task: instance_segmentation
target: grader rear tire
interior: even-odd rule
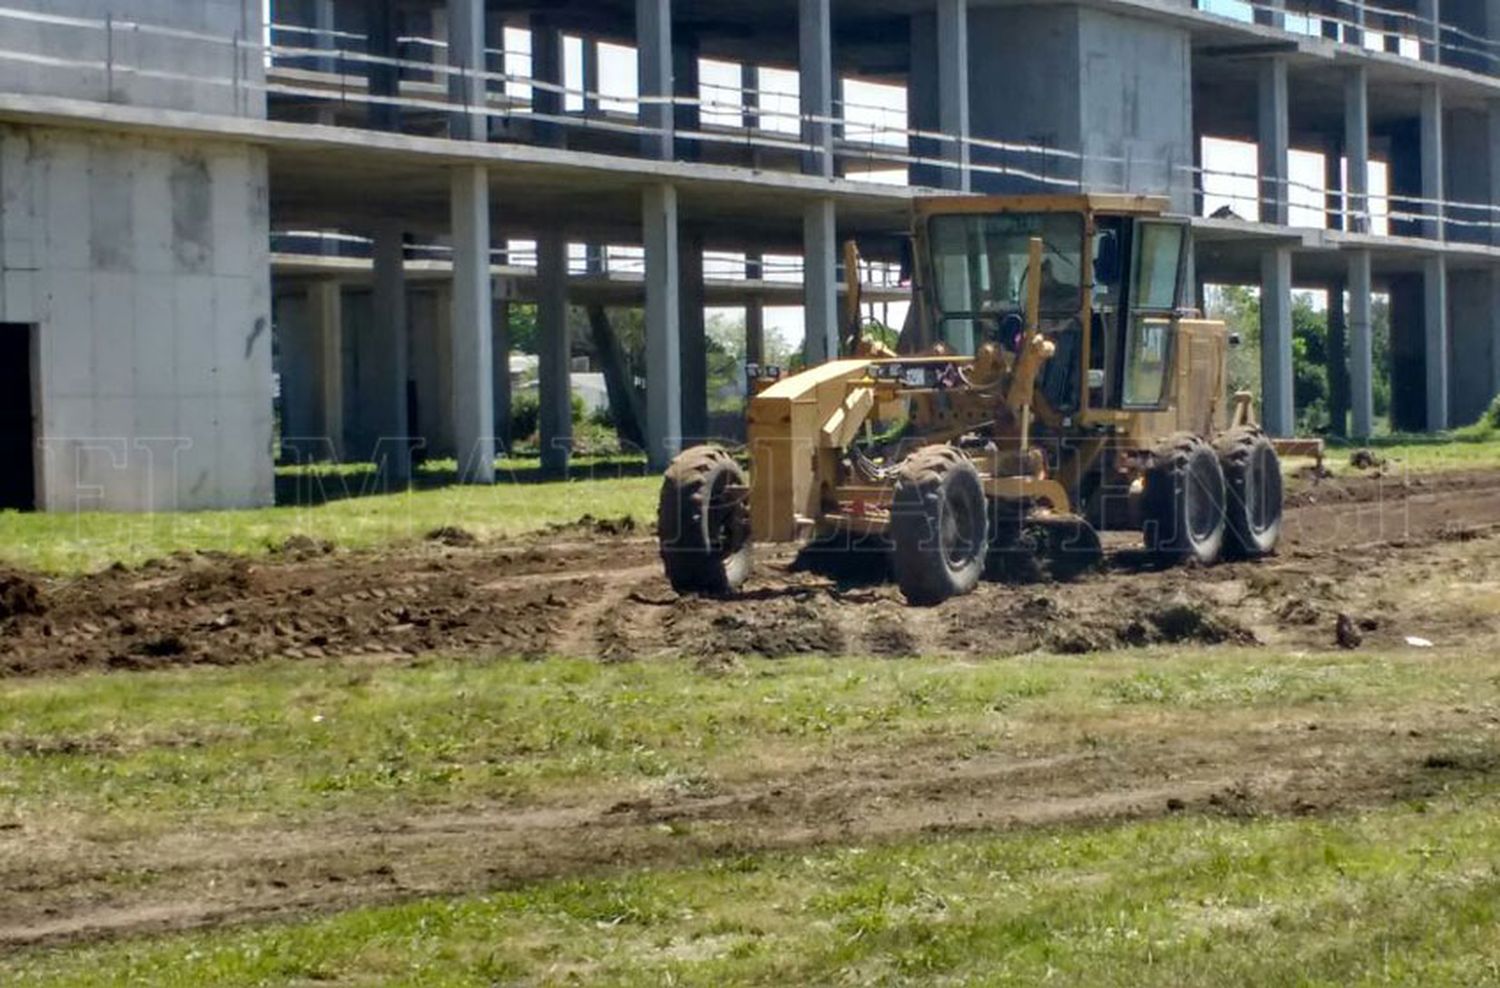
[[[891,565],[902,593],[912,605],[929,606],[972,591],[983,573],[988,547],[988,509],[979,473],[971,461],[952,446],[934,445],[919,450],[903,462],[893,494],[891,532],[893,546]]]
[[[1257,426],[1241,426],[1220,436],[1214,445],[1226,479],[1226,555],[1241,559],[1254,559],[1269,555],[1275,550],[1281,535],[1283,515],[1283,488],[1279,458],[1273,444]]]
[[[722,596],[736,591],[748,576],[751,569],[749,504],[741,492],[747,482],[742,468],[728,453],[718,447],[702,446],[683,451],[671,464],[664,477],[658,505],[658,530],[661,555],[669,582],[677,592]]]
[[[1153,464],[1146,477],[1144,533],[1147,547],[1163,564],[1184,563],[1211,564],[1219,558],[1225,543],[1226,515],[1226,487],[1224,473],[1214,449],[1201,438],[1184,432],[1165,441],[1153,451]]]

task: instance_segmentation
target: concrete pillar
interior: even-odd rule
[[[340,46],[337,31],[336,13],[334,0],[314,0],[312,12],[312,26],[316,32],[312,46],[321,51],[335,52]],[[332,75],[338,71],[338,59],[330,56],[318,59],[317,70]]]
[[[678,137],[675,150],[677,161],[696,161],[701,157],[702,142],[699,138],[680,135],[701,133],[699,45],[696,37],[688,36],[686,32],[676,31],[673,40],[673,88],[677,101],[673,109],[674,121],[674,132]]]
[[[493,371],[492,388],[496,444],[498,449],[508,454],[512,447],[512,405],[513,397],[510,372],[510,319],[512,304],[508,299],[498,298],[493,301],[492,324],[493,337],[492,352]]]
[[[760,365],[765,363],[764,303],[758,295],[747,300],[746,309],[746,363]],[[764,273],[762,256],[753,254],[746,257],[745,277],[747,281],[762,281]]]
[[[701,235],[680,236],[679,263],[679,322],[681,361],[682,432],[685,444],[694,444],[706,440],[708,429],[707,351],[705,311],[706,301],[703,253],[704,243]]]
[[[1423,203],[1420,213],[1427,218],[1421,223],[1422,236],[1438,240],[1444,239],[1443,209],[1441,204],[1444,197],[1443,101],[1440,86],[1434,82],[1422,85],[1421,106],[1421,178]]]
[[[1335,436],[1346,436],[1348,429],[1349,387],[1345,299],[1345,285],[1343,279],[1335,279],[1327,285],[1327,376],[1331,430]]]
[[[1439,0],[1417,0],[1416,9],[1417,22],[1416,30],[1420,43],[1419,47],[1421,60],[1429,62],[1437,62],[1441,60],[1441,26],[1439,8]]]
[[[566,129],[560,120],[565,110],[565,100],[561,88],[565,82],[562,33],[551,17],[541,14],[533,14],[529,19],[533,81],[532,102],[533,113],[551,120],[533,120],[533,132],[538,143],[560,147],[566,145],[567,138]]]
[[[799,38],[800,106],[803,119],[802,134],[804,143],[812,148],[804,157],[804,173],[831,177],[836,173],[833,149],[833,74],[831,12],[831,0],[799,0]]]
[[[1289,135],[1289,95],[1287,65],[1284,59],[1272,57],[1261,61],[1259,69],[1258,104],[1258,133],[1260,176],[1260,215],[1262,222],[1284,225],[1288,223]]]
[[[452,416],[459,482],[488,484],[494,481],[494,376],[492,312],[493,298],[490,274],[490,200],[487,168],[483,166],[458,166],[451,175],[451,225],[453,245],[453,281],[451,322]]]
[[[648,461],[653,469],[663,469],[680,449],[682,429],[680,375],[681,366],[678,277],[679,273],[677,196],[675,187],[663,184],[646,188],[643,197],[643,241],[645,257],[645,296],[647,395],[646,437]]]
[[[582,40],[582,76],[584,92],[584,106],[583,113],[586,118],[594,118],[601,114],[599,95],[600,85],[599,43],[597,39],[585,36]]]
[[[670,161],[674,152],[674,118],[671,104],[665,101],[673,95],[672,17],[670,0],[636,0],[636,30],[638,53],[638,89],[640,100],[640,124],[651,131],[643,136],[643,155]]]
[[[1344,29],[1344,40],[1346,44],[1356,47],[1363,47],[1365,36],[1366,12],[1364,3],[1360,2],[1341,6],[1343,18],[1348,22]]]
[[[1493,45],[1500,44],[1500,0],[1484,0],[1485,6],[1485,35]],[[1490,54],[1486,62],[1485,71],[1493,75],[1500,74],[1500,52],[1490,49]]]
[[[1371,312],[1372,293],[1371,254],[1367,249],[1350,252],[1348,271],[1349,303],[1349,345],[1350,401],[1352,416],[1352,436],[1357,439],[1368,439],[1373,433],[1374,412],[1373,389],[1373,342]]]
[[[542,470],[548,473],[565,473],[569,464],[572,436],[571,400],[571,350],[568,320],[568,246],[566,237],[554,230],[538,238],[538,293],[537,318],[539,361],[539,432]]]
[[[606,274],[606,257],[604,245],[595,243],[585,244],[584,263],[585,273],[595,278]]]
[[[1486,105],[1486,139],[1488,171],[1488,202],[1493,208],[1486,216],[1490,224],[1488,240],[1491,245],[1500,246],[1500,100],[1489,100]]]
[[[1491,285],[1491,303],[1489,307],[1490,370],[1490,383],[1489,392],[1492,397],[1500,397],[1500,268],[1492,268],[1490,273]]]
[[[345,454],[344,439],[343,320],[341,283],[331,280],[313,282],[308,288],[308,310],[317,335],[320,383],[318,390],[321,428],[329,443],[328,453],[335,460],[342,460]]]
[[[447,12],[448,32],[447,64],[456,72],[448,76],[449,100],[466,109],[452,115],[449,134],[455,139],[488,140],[488,121],[486,102],[487,85],[481,74],[486,70],[486,20],[484,0],[448,0]]]
[[[804,353],[808,365],[819,364],[838,357],[839,327],[837,289],[837,255],[835,203],[824,198],[805,207],[803,223],[804,259],[804,307],[806,334]]]
[[[1345,226],[1345,211],[1343,189],[1343,158],[1342,149],[1337,141],[1330,141],[1326,143],[1324,155],[1325,173],[1325,204],[1327,228],[1331,230],[1343,230]]]
[[[944,169],[943,187],[968,192],[971,188],[969,136],[970,132],[968,22],[968,0],[937,0],[937,25],[939,90],[941,130],[950,140],[944,142],[944,158],[950,167]]]
[[[390,100],[399,96],[400,67],[383,61],[366,62],[369,84],[369,91],[372,101],[369,105],[369,124],[372,129],[392,131],[399,129],[400,108]],[[398,43],[397,0],[373,0],[368,11],[369,24],[367,38],[367,46],[370,54],[380,59],[393,59],[399,56]]]
[[[1446,261],[1442,254],[1425,259],[1423,267],[1424,333],[1424,348],[1426,375],[1426,426],[1428,431],[1447,430],[1449,423],[1448,301]]]
[[[375,231],[373,249],[373,291],[370,347],[361,349],[367,352],[375,388],[368,397],[362,415],[377,442],[372,454],[385,485],[390,488],[405,487],[411,479],[410,430],[408,420],[408,316],[403,236],[400,226],[384,224]]]
[[[1344,145],[1347,162],[1347,216],[1345,228],[1351,232],[1369,233],[1369,127],[1367,71],[1363,66],[1347,70],[1345,77],[1345,112]]]
[[[1266,250],[1262,255],[1261,304],[1262,358],[1262,421],[1269,435],[1281,437],[1291,436],[1295,430],[1295,415],[1293,385],[1292,278],[1292,260],[1290,247],[1277,247]]]

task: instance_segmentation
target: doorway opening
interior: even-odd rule
[[[0,509],[31,511],[36,509],[36,466],[37,446],[32,353],[33,326],[25,324],[0,324]]]

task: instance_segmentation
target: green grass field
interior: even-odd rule
[[[478,895],[441,895],[292,921],[0,955],[0,982],[16,985],[966,984],[1209,985],[1479,985],[1500,979],[1500,744],[1480,726],[1430,739],[1443,754],[1424,794],[1307,816],[1191,810],[1127,822],[1091,822],[983,832],[867,835],[791,852],[754,848],[650,868],[621,864],[598,874],[541,880]],[[1228,649],[985,662],[857,660],[756,661],[716,675],[677,662],[610,666],[566,660],[366,666],[324,662],[12,682],[0,686],[0,825],[90,850],[59,859],[58,872],[77,877],[148,836],[233,834],[272,824],[326,832],[336,820],[495,804],[517,809],[562,801],[727,787],[910,753],[959,765],[983,755],[1087,753],[1130,774],[1128,750],[1262,738],[1279,723],[1293,726],[1293,748],[1315,742],[1303,725],[1364,724],[1372,764],[1409,739],[1403,726],[1460,703],[1467,712],[1500,711],[1500,683],[1486,649],[1327,657]],[[164,875],[122,871],[109,884],[149,888]],[[656,838],[691,841],[699,831],[689,822]]]

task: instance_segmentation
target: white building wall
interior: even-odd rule
[[[263,151],[241,145],[188,143],[49,128],[0,127],[0,320],[39,326],[41,477],[40,505],[45,509],[165,510],[266,505],[273,497],[267,170]]]

